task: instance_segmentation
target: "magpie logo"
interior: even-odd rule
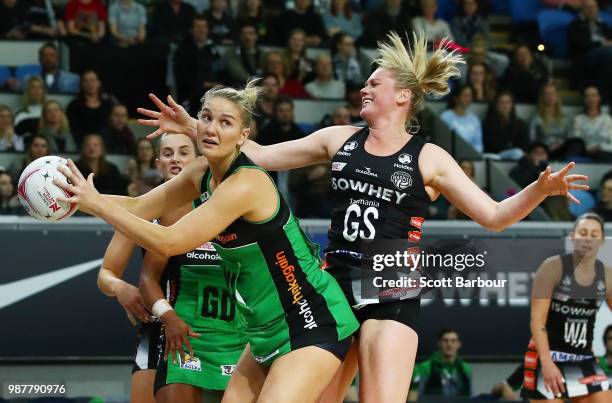
[[[46,273],[0,285],[0,309],[4,308],[37,294],[45,290],[67,281],[75,277],[92,270],[100,267],[103,259],[97,259],[95,260],[56,270]]]

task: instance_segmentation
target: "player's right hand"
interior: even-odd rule
[[[188,337],[194,337],[198,338],[202,335],[194,332],[184,321],[182,321],[174,310],[170,310],[162,315],[160,319],[164,325],[165,333],[165,349],[164,360],[167,361],[168,356],[172,357],[173,363],[177,364],[176,357],[177,350],[180,354],[182,358],[185,354],[183,346],[186,346],[190,354],[193,355],[193,350]]]
[[[125,282],[119,286],[115,293],[118,301],[126,311],[129,319],[130,316],[137,318],[143,322],[150,322],[150,315],[145,307],[143,299],[138,288]]]
[[[197,124],[194,124],[195,119],[192,118],[182,106],[175,102],[173,98],[169,95],[167,99],[168,104],[164,104],[155,94],[149,94],[150,98],[160,111],[155,111],[143,108],[137,108],[137,112],[151,119],[138,119],[138,122],[143,125],[158,127],[156,131],[148,135],[147,138],[152,139],[159,136],[164,133],[181,133],[190,136],[195,142],[197,135],[196,128]]]
[[[561,372],[557,365],[551,360],[542,362],[542,374],[546,389],[552,392],[555,398],[560,398],[565,391],[565,381]]]

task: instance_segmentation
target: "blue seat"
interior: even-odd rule
[[[41,66],[38,64],[28,64],[26,65],[22,65],[17,67],[15,71],[15,76],[18,80],[23,81],[25,77],[36,75],[40,75],[41,73]]]
[[[7,66],[0,66],[0,87],[4,86],[4,85],[8,79],[12,77],[12,75],[9,67]]]
[[[538,11],[538,23],[539,33],[545,45],[549,49],[551,56],[559,58],[566,57],[568,53],[567,35],[568,27],[575,17],[573,14],[564,11],[552,9]]]
[[[437,0],[438,9],[436,15],[439,18],[443,19],[447,21],[451,21],[454,16],[458,14],[458,2],[455,0]]]
[[[494,11],[499,14],[509,15],[510,13],[510,0],[495,0],[494,3]]]
[[[600,10],[599,15],[599,16],[608,26],[612,27],[612,13],[606,12],[601,12]]]
[[[523,23],[536,22],[537,18],[537,14],[540,9],[540,2],[537,0],[509,0],[510,13],[513,21],[517,23]]]
[[[306,135],[310,134],[314,131],[315,127],[313,124],[307,123],[296,123],[297,125],[304,134]]]

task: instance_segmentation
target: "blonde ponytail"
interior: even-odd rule
[[[457,64],[464,63],[462,57],[449,49],[449,42],[444,40],[432,54],[428,56],[427,41],[423,32],[413,34],[413,45],[406,48],[397,32],[392,32],[388,35],[389,43],[379,42],[378,47],[379,55],[374,61],[378,66],[394,73],[398,88],[408,88],[412,93],[412,99],[408,119],[422,107],[425,96],[429,95],[440,97],[449,93],[448,80],[454,77],[458,77],[460,73]]]
[[[210,99],[214,97],[221,97],[236,103],[241,107],[242,127],[250,127],[251,121],[257,104],[258,96],[262,93],[263,89],[257,85],[260,79],[253,79],[247,83],[244,89],[238,90],[230,87],[218,86],[212,88],[205,93],[201,100],[202,104],[206,103]]]

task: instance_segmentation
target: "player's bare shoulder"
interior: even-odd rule
[[[347,140],[358,131],[364,129],[361,127],[346,125],[340,126],[331,126],[326,128],[320,129],[317,133],[325,143],[325,147],[327,151],[330,161],[336,153]]]

